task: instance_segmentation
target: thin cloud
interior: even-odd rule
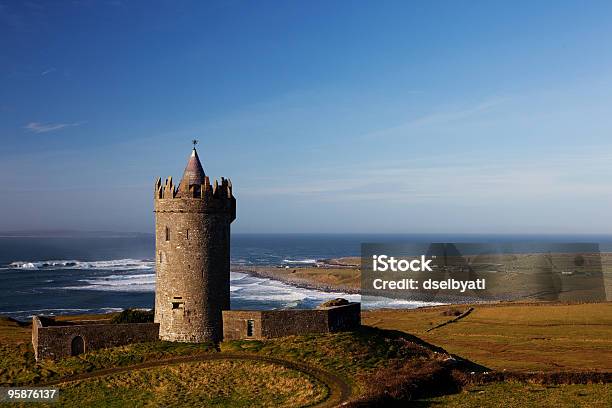
[[[45,76],[56,71],[57,71],[57,69],[52,67],[52,68],[47,69],[42,72],[41,75],[41,76]]]
[[[280,180],[265,183],[270,187],[242,188],[241,194],[249,196],[276,195],[293,196],[318,201],[335,202],[380,201],[406,203],[426,203],[446,200],[450,203],[466,205],[513,202],[517,203],[540,202],[562,203],[567,197],[579,197],[595,200],[612,200],[608,181],[612,174],[608,164],[612,158],[612,152],[605,150],[597,152],[556,153],[546,157],[522,157],[514,159],[489,158],[485,157],[474,161],[446,158],[433,164],[413,162],[409,165],[384,162],[350,168],[325,169],[326,174],[336,174],[334,178],[322,179],[318,173],[310,174],[305,182],[285,184]]]
[[[401,134],[423,128],[440,126],[473,118],[480,114],[486,113],[509,99],[505,97],[497,97],[460,110],[453,110],[430,113],[426,115],[395,126],[379,130],[363,135],[362,138],[369,139],[381,138]]]
[[[83,122],[65,123],[47,123],[31,122],[24,126],[24,129],[34,133],[43,133],[55,131],[63,129],[69,127],[73,127],[80,126]]]

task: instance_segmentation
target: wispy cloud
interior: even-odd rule
[[[558,152],[547,157],[519,157],[504,159],[497,157],[482,157],[471,161],[448,157],[440,157],[431,164],[426,162],[396,163],[383,162],[364,164],[358,166],[321,169],[308,175],[304,181],[299,183],[283,183],[282,179],[266,181],[265,186],[241,188],[241,195],[275,195],[292,196],[317,201],[378,201],[406,203],[441,202],[469,204],[491,204],[511,201],[518,202],[543,201],[562,202],[569,197],[596,200],[611,201],[612,197],[608,181],[612,174],[608,164],[612,158],[612,150],[603,148],[599,151],[589,151],[569,153]],[[320,174],[334,174],[334,177],[325,177]]]
[[[34,133],[43,133],[55,131],[63,129],[69,127],[74,127],[79,126],[84,122],[64,123],[48,123],[30,122],[24,126],[24,129]]]
[[[57,69],[52,67],[51,68],[44,70],[41,74],[41,76],[45,76],[56,71],[57,71]]]
[[[394,136],[400,134],[405,134],[410,131],[426,127],[433,127],[451,124],[465,120],[472,119],[477,116],[488,112],[510,99],[506,97],[498,97],[492,99],[486,100],[477,104],[457,109],[444,110],[430,113],[426,115],[413,119],[401,124],[372,132],[362,136],[367,139]]]

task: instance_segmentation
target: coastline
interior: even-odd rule
[[[231,265],[231,272],[242,273],[259,278],[275,280],[298,288],[321,291],[330,293],[347,294],[360,294],[360,290],[357,288],[351,287],[344,285],[336,285],[320,283],[315,281],[304,278],[292,277],[283,272],[275,272],[276,269],[282,271],[282,268],[272,266],[266,267],[247,267],[240,265]]]
[[[413,293],[413,301],[452,304],[477,303],[552,301],[565,302],[605,301],[607,293],[612,293],[612,281],[609,277],[612,270],[612,253],[595,253],[597,264],[588,260],[587,265],[574,265],[576,254],[560,253],[549,253],[545,259],[554,264],[554,270],[542,266],[541,257],[533,253],[495,254],[480,257],[478,267],[486,269],[487,278],[498,284],[484,296],[455,295],[439,293],[434,300],[429,294]],[[311,260],[307,263],[303,260],[278,264],[251,266],[232,264],[232,271],[242,273],[260,278],[275,280],[295,287],[332,293],[361,294],[361,274],[359,257],[341,257],[337,258]],[[406,300],[406,296],[397,296],[398,299]],[[551,293],[543,292],[542,285],[549,284],[543,288]],[[513,277],[501,282],[502,278]],[[587,297],[589,289],[593,294]]]
[[[361,294],[361,286],[360,257],[342,257],[330,259],[319,259],[306,263],[299,261],[291,263],[250,266],[231,264],[231,272],[244,273],[255,277],[274,280],[300,288],[333,293]]]

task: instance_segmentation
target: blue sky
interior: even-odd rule
[[[191,138],[200,139],[199,152],[208,176],[232,178],[238,202],[237,232],[612,233],[612,77],[612,6],[611,2],[341,1],[150,1],[0,1],[0,172],[2,179],[0,230],[59,229],[153,231],[152,190],[156,176],[180,176],[188,158]]]

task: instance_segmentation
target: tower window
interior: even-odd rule
[[[159,263],[161,264],[163,260],[163,256],[161,250],[159,253]]]
[[[189,229],[187,229],[186,232],[186,239],[189,240]]]
[[[247,320],[247,337],[252,337],[254,333],[254,320]]]
[[[165,231],[165,239],[166,241],[170,241],[170,230],[168,226],[166,226]]]

